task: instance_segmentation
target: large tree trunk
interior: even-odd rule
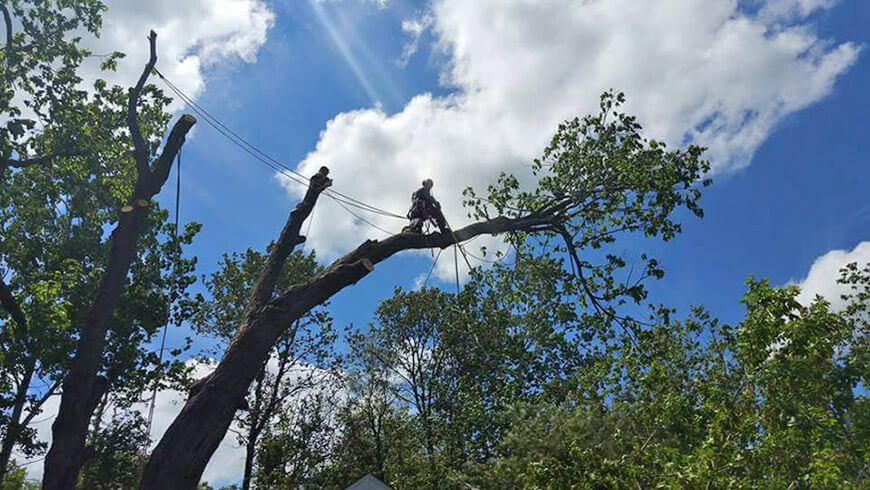
[[[80,338],[68,373],[63,382],[63,390],[58,415],[52,426],[52,443],[45,461],[43,490],[68,490],[73,488],[80,468],[94,452],[84,446],[91,417],[100,399],[108,389],[108,381],[98,374],[101,368],[107,328],[126,281],[130,265],[136,254],[137,242],[146,222],[151,200],[160,190],[168,177],[172,163],[188,132],[196,122],[194,116],[184,115],[174,125],[161,154],[153,163],[149,162],[147,147],[139,130],[136,109],[139,95],[156,61],[156,34],[151,32],[151,57],[136,86],[130,92],[127,121],[134,144],[138,178],[129,206],[121,210],[118,223],[111,235],[111,245],[107,265],[99,287],[82,326]]]
[[[422,235],[406,233],[395,235],[381,242],[369,240],[352,252],[337,260],[319,275],[306,282],[292,287],[282,295],[248,311],[237,336],[214,371],[197,383],[181,412],[167,430],[152,454],[140,482],[140,489],[191,489],[195,488],[208,461],[224,436],[251,383],[281,335],[293,322],[346,287],[352,285],[370,273],[376,264],[403,250],[438,247],[443,248],[482,234],[493,234],[514,231],[534,231],[549,224],[548,218],[534,217],[512,219],[501,217],[492,220],[476,223],[453,233]],[[302,221],[295,222],[292,213],[288,225],[292,222],[297,234]]]

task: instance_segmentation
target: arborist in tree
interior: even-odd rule
[[[328,178],[329,170],[326,166],[321,166],[318,172],[310,178],[311,184],[309,187],[303,200],[306,201],[312,199],[313,195],[322,191],[332,185],[332,180]]]
[[[427,220],[433,220],[442,233],[450,230],[441,209],[440,203],[431,195],[431,189],[434,184],[432,179],[425,179],[422,183],[422,187],[415,191],[412,195],[412,205],[407,215],[407,217],[411,220],[409,225],[403,228],[403,232],[422,233],[423,226]]]

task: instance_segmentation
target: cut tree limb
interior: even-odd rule
[[[264,337],[269,331],[266,326],[281,321],[273,317],[277,311],[272,304],[278,277],[289,255],[295,246],[306,241],[300,234],[301,226],[311,213],[322,191],[332,184],[322,173],[311,178],[304,198],[291,212],[277,240],[272,246],[265,266],[253,289],[243,320],[221,363],[225,367],[196,382],[191,389],[188,403],[172,424],[183,430],[169,429],[153,452],[145,468],[140,484],[141,488],[195,488],[206,465],[227,431],[236,411],[244,405],[248,387],[260,372],[271,350],[279,339]]]

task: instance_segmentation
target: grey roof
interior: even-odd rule
[[[392,490],[391,488],[376,477],[370,474],[368,474],[346,488],[345,490]]]

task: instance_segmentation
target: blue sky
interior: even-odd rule
[[[862,55],[840,76],[830,94],[808,107],[783,117],[743,169],[718,171],[703,201],[706,214],[703,220],[686,219],[684,233],[672,242],[627,242],[624,250],[630,255],[648,249],[661,260],[666,270],[665,280],[653,285],[655,299],[682,308],[701,303],[723,320],[737,321],[742,311],[739,302],[747,276],[765,277],[778,284],[804,278],[816,258],[834,249],[852,249],[869,238],[870,206],[866,198],[870,175],[866,87],[870,86],[870,68]],[[409,37],[401,31],[401,20],[418,16],[426,4],[389,3],[382,9],[371,3],[349,1],[328,3],[280,2],[269,4],[276,19],[254,63],[223,64],[206,73],[207,87],[198,101],[257,146],[294,168],[313,151],[328,121],[342,112],[373,107],[373,92],[386,115],[398,113],[412,96],[429,91],[439,97],[457,90],[438,81],[450,57],[432,46],[433,34],[424,33],[417,52],[404,69],[396,63]],[[293,203],[268,169],[222,139],[202,122],[185,149],[183,218],[199,220],[205,226],[193,249],[204,273],[213,269],[221,253],[262,247],[277,235]],[[431,258],[411,255],[390,260],[362,283],[333,298],[331,310],[338,324],[367,322],[378,300],[390,295],[394,286],[413,287],[416,278],[429,269]],[[832,42],[852,41],[859,46],[870,42],[866,22],[870,17],[870,5],[852,0],[815,13],[804,24]],[[362,198],[363,194],[334,170],[336,188]],[[342,48],[321,19],[326,16],[334,30],[347,33]],[[341,50],[347,49],[355,60],[356,72]],[[379,234],[372,231],[347,247]],[[389,188],[391,181],[376,184]]]
[[[676,145],[691,141],[711,146],[714,183],[703,196],[704,220],[686,218],[683,234],[669,243],[632,239],[619,242],[615,252],[637,257],[644,250],[661,260],[666,278],[652,285],[652,299],[685,310],[691,305],[704,305],[722,321],[739,322],[746,277],[768,278],[775,284],[804,281],[809,291],[830,293],[834,270],[846,260],[870,260],[870,124],[868,120],[870,76],[866,47],[870,42],[870,3],[862,0],[622,0],[529,2],[524,0],[328,0],[190,0],[110,1],[103,35],[94,52],[126,49],[129,56],[113,80],[128,86],[141,68],[142,56],[131,42],[149,22],[159,34],[160,69],[218,118],[275,158],[309,175],[323,163],[331,167],[336,189],[401,214],[419,180],[430,176],[454,228],[466,221],[458,202],[465,185],[482,188],[501,171],[518,172],[528,184],[524,164],[540,153],[559,120],[591,112],[602,89],[626,90],[629,107],[654,136]],[[184,148],[182,218],[204,224],[190,252],[199,258],[199,274],[213,272],[222,254],[263,247],[276,237],[300,193],[200,121]],[[412,288],[432,265],[429,253],[406,254],[388,260],[364,281],[334,297],[329,308],[338,326],[368,323],[378,302],[398,287]],[[380,234],[323,199],[314,214],[308,242],[326,261]],[[219,484],[239,476],[239,452],[221,449],[204,477]],[[445,254],[435,271],[434,283],[452,289],[452,254]],[[177,407],[158,407],[156,430],[168,423]],[[379,225],[398,232],[404,222],[373,217]],[[188,332],[186,328],[171,331],[169,345],[177,345]],[[173,207],[174,188],[158,196],[165,208]]]

